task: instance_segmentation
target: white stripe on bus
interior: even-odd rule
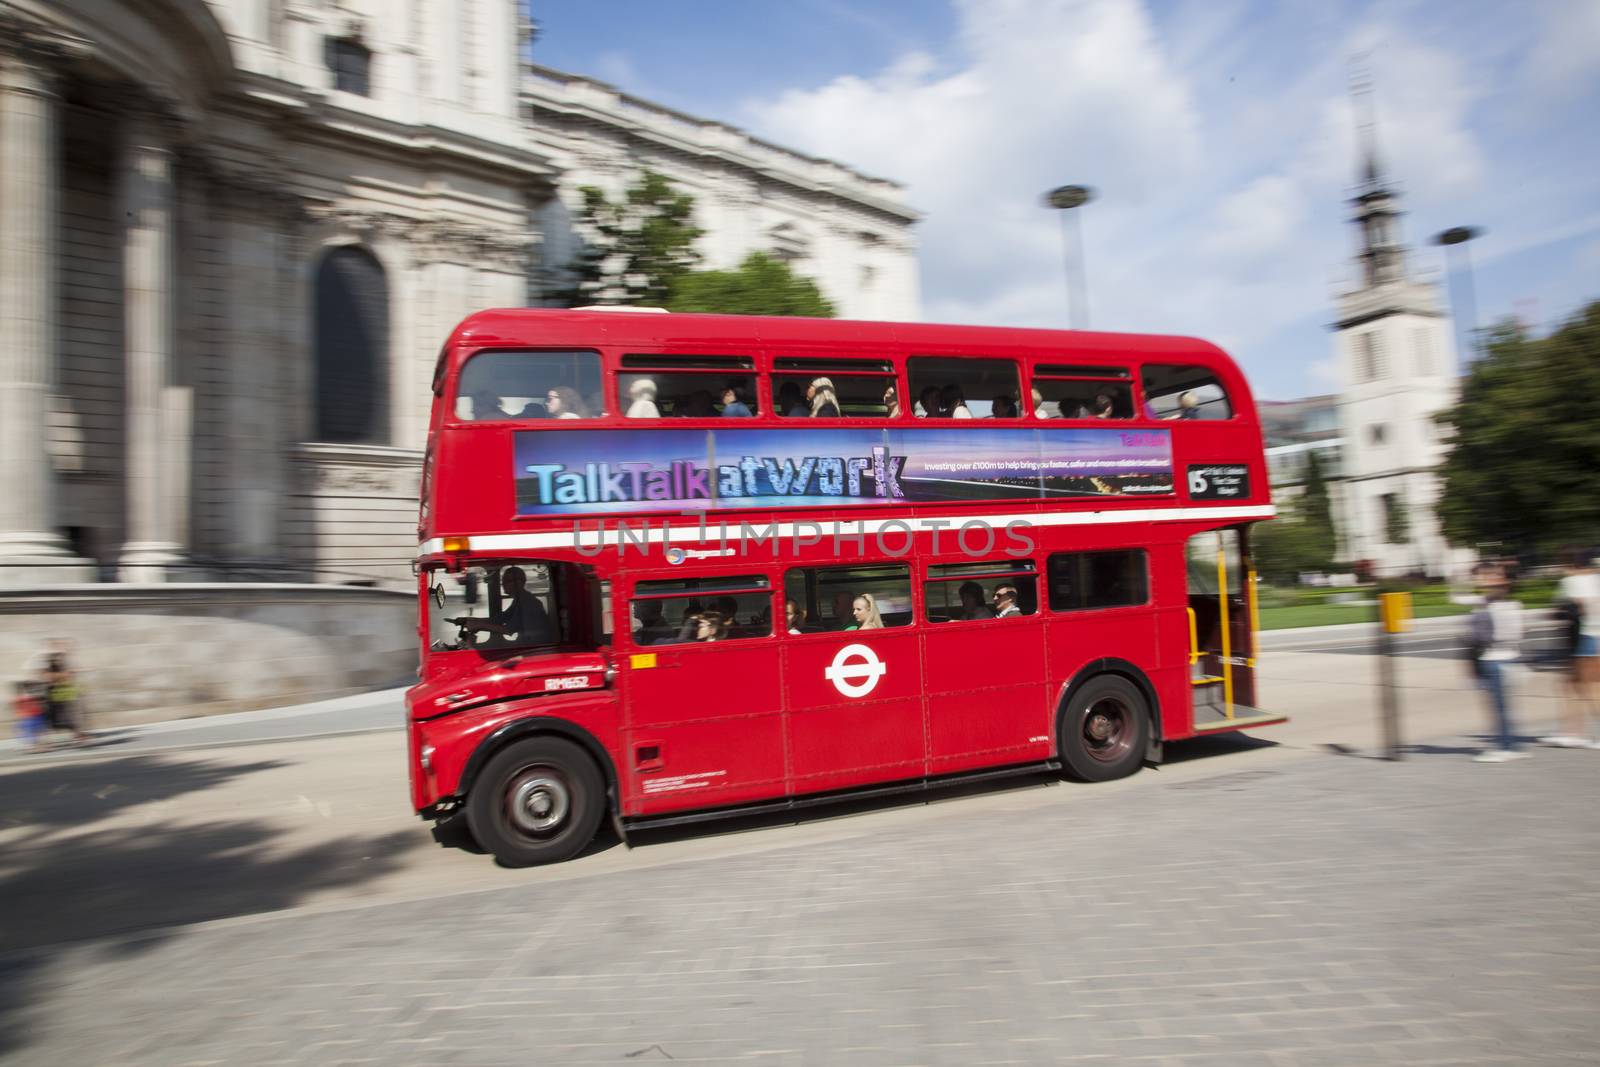
[[[725,524],[725,535],[719,535],[718,523],[708,520],[703,532],[698,525],[663,527],[652,525],[642,530],[639,525],[655,522],[657,518],[681,518],[678,513],[639,516],[629,520],[574,517],[580,528],[576,542],[571,529],[540,533],[468,535],[472,551],[495,551],[565,547],[608,547],[620,544],[616,521],[629,522],[629,544],[637,544],[641,535],[647,544],[682,542],[712,544],[742,540],[745,525],[761,540],[795,537],[803,524],[808,537],[833,528],[843,537],[878,533],[886,529],[931,532],[936,529],[955,530],[970,522],[982,522],[999,529],[1014,521],[1029,526],[1110,525],[1147,522],[1273,518],[1276,509],[1271,505],[1147,509],[1043,514],[972,514],[895,519],[836,519],[779,523],[770,529],[761,522],[736,521]],[[418,545],[418,555],[423,556],[442,553],[444,537],[435,537]],[[602,537],[592,525],[584,527],[583,522],[607,524]]]

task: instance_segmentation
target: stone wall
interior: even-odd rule
[[[90,728],[226,713],[320,700],[414,681],[418,660],[415,594],[388,590],[311,585],[167,584],[72,586],[9,590],[0,595],[0,680],[7,685],[22,676],[30,659],[57,636],[71,640]]]

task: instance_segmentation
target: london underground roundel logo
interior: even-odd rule
[[[870,647],[862,644],[851,644],[843,647],[837,652],[831,663],[824,671],[824,675],[842,695],[852,698],[862,697],[871,693],[887,670],[886,664],[880,660]]]

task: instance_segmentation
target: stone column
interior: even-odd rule
[[[183,465],[176,461],[188,429],[187,412],[176,411],[179,396],[172,384],[175,353],[174,308],[174,166],[171,124],[155,112],[134,110],[126,121],[121,195],[124,220],[124,302],[127,387],[126,406],[127,430],[126,476],[128,541],[123,546],[118,575],[125,582],[155,582],[175,580],[185,558],[180,538],[180,506],[188,486],[178,484]]]
[[[48,394],[56,379],[58,355],[59,201],[61,176],[59,98],[46,59],[15,48],[0,51],[0,587],[94,580],[93,566],[73,556],[55,529],[54,476],[47,450]]]

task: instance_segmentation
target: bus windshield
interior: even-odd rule
[[[559,566],[520,560],[516,563],[474,565],[450,574],[441,567],[429,570],[429,648],[434,651],[536,647],[561,643],[562,618],[553,577]]]

